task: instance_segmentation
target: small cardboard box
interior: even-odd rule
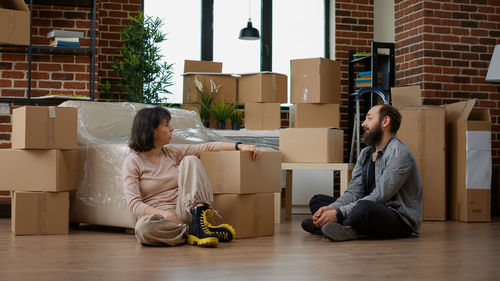
[[[211,80],[215,86],[219,88],[217,93],[214,99],[215,102],[219,102],[223,98],[226,103],[237,103],[237,77],[231,74],[213,73],[189,72],[183,74],[183,103],[191,103],[199,101],[198,96],[197,90],[195,82],[197,79],[203,85],[204,89],[210,89],[211,85]]]
[[[398,108],[402,106],[421,106],[422,104],[421,91],[420,86],[416,85],[412,85],[414,86],[393,87],[391,90],[392,105]]]
[[[240,104],[249,103],[261,102],[270,103],[287,103],[287,76],[283,74],[268,72],[262,72],[260,73],[255,73],[243,74],[238,79],[238,100]]]
[[[77,189],[78,179],[78,154],[77,150],[28,150],[6,149],[0,149],[0,190],[33,191],[65,191]]]
[[[0,2],[0,44],[17,45],[29,45],[30,41],[30,12],[27,6],[23,0],[4,0]]]
[[[220,151],[218,152],[205,152],[201,153],[200,159],[206,170],[212,189],[215,194],[222,193],[246,194],[253,193],[269,193],[281,191],[281,153],[276,151],[262,151],[260,160],[252,161],[250,152],[232,151]]]
[[[183,103],[184,104],[180,104],[180,108],[186,110],[191,110],[196,112],[199,113],[199,108],[197,104],[193,104]],[[217,120],[212,116],[210,116],[209,123],[209,127],[212,129],[217,129]],[[229,118],[226,122],[226,126],[225,129],[227,130],[231,130],[232,128],[231,121]]]
[[[220,62],[207,61],[203,61],[185,60],[184,67],[184,73],[191,72],[202,72],[217,73],[221,73],[222,71],[222,63]]]
[[[448,214],[451,219],[467,222],[486,222],[490,221],[490,217],[491,199],[490,199],[492,167],[491,148],[491,119],[489,110],[485,109],[474,111],[473,110],[476,99],[446,105],[447,138],[448,187]]]
[[[30,192],[16,191],[13,196],[12,205],[12,216],[11,227],[14,235],[27,235],[50,234],[68,234],[69,212],[69,192]]]
[[[274,193],[259,193],[257,194],[246,194],[242,195],[234,194],[224,194],[214,195],[213,209],[218,211],[222,218],[221,219],[214,216],[218,224],[223,223],[227,223],[235,228],[237,238],[247,238],[265,236],[270,236],[274,235],[274,210]]]
[[[246,103],[245,106],[245,111],[244,120],[245,128],[249,130],[275,130],[281,128],[281,109],[279,103]]]
[[[323,103],[340,104],[341,83],[340,80],[340,62],[322,58],[311,58],[307,59],[301,59],[291,60],[291,103]]]
[[[401,107],[399,110],[402,116],[402,123],[397,136],[410,150],[416,161],[419,169],[422,186],[423,204],[423,220],[446,220],[446,115],[444,107],[431,106],[427,107],[417,106],[415,107]]]
[[[339,104],[310,104],[301,103],[295,104],[294,125],[295,128],[340,128],[340,108]]]
[[[282,157],[284,163],[318,162],[319,163],[343,163],[343,149],[344,135],[342,130],[331,128],[289,128],[280,130],[279,146]]]
[[[77,149],[77,108],[65,107],[43,106],[24,106],[13,110],[12,119],[12,148],[17,149]]]

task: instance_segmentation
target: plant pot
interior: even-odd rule
[[[210,122],[208,121],[204,121],[202,122],[204,127],[209,128],[210,128]]]
[[[217,129],[222,130],[224,130],[226,126],[226,121],[217,121]]]
[[[240,130],[240,123],[234,122],[230,124],[232,125],[232,130]]]

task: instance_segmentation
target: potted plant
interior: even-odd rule
[[[172,80],[173,76],[173,65],[162,62],[163,56],[160,52],[160,43],[166,40],[165,34],[161,32],[162,21],[158,18],[145,17],[141,11],[136,17],[129,17],[131,23],[122,25],[123,29],[120,32],[123,45],[120,50],[121,58],[113,62],[112,67],[122,79],[121,81],[123,89],[127,93],[126,97],[128,101],[133,102],[156,104],[165,102],[166,98],[160,96],[160,94],[172,94],[167,88],[173,84]]]
[[[201,121],[206,128],[210,127],[209,119],[210,121],[210,112],[213,102],[214,98],[217,93],[220,86],[216,86],[212,79],[210,79],[210,89],[202,83],[195,77],[194,83],[194,87],[197,93],[198,101],[194,102],[197,106]]]
[[[226,121],[231,115],[238,105],[234,104],[226,104],[222,95],[221,98],[219,102],[213,102],[211,108],[210,112],[213,117],[217,120],[217,129],[221,130],[225,129],[226,123]]]
[[[243,116],[243,110],[239,109],[235,109],[231,115],[230,118],[231,120],[232,130],[239,130],[241,125],[241,121]]]

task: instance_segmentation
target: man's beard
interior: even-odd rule
[[[369,146],[372,146],[380,142],[382,138],[382,132],[381,123],[377,123],[379,124],[375,126],[371,132],[364,132],[362,137],[365,144]]]

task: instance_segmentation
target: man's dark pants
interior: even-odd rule
[[[397,238],[410,236],[412,232],[411,228],[402,220],[396,212],[383,204],[361,199],[352,210],[350,214],[343,220],[342,225],[349,225],[356,230],[358,234],[371,236],[377,238]],[[312,197],[309,204],[312,214],[313,214],[321,207],[330,205],[331,203],[335,202],[336,198],[327,195],[319,194]]]

